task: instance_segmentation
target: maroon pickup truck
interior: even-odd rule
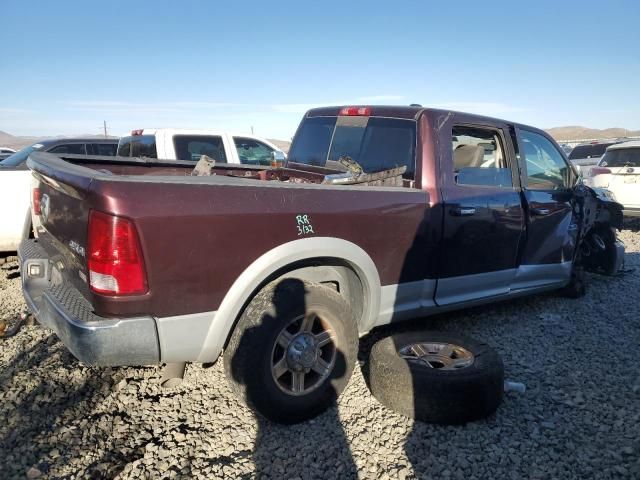
[[[285,165],[258,167],[213,163],[206,169],[194,169],[194,163],[150,159],[60,158],[44,153],[32,153],[28,164],[37,180],[32,203],[40,222],[37,240],[24,241],[19,248],[24,294],[29,308],[43,325],[52,328],[75,356],[85,363],[100,365],[140,365],[183,362],[214,362],[223,351],[226,372],[233,389],[252,407],[268,418],[283,422],[298,421],[321,412],[345,387],[355,363],[359,335],[383,324],[554,289],[579,297],[584,291],[584,269],[612,275],[623,265],[624,249],[614,232],[622,227],[621,207],[605,192],[585,187],[559,147],[545,132],[524,125],[475,115],[417,107],[361,106],[312,109],[302,118]]]

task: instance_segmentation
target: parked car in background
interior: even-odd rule
[[[574,147],[571,146],[571,145],[564,143],[560,144],[559,143],[560,148],[564,151],[567,156],[569,156],[572,151]]]
[[[0,147],[0,160],[2,160],[7,157],[11,155],[16,152],[14,149],[6,147]]]
[[[304,420],[326,409],[347,384],[357,358],[358,335],[384,324],[555,289],[574,297],[584,294],[584,268],[614,275],[623,263],[624,247],[615,237],[622,224],[621,206],[584,185],[553,139],[541,129],[470,114],[408,106],[350,106],[313,109],[305,115],[294,138],[286,165],[276,168],[254,165],[215,164],[201,176],[193,176],[194,162],[133,158],[124,166],[113,160],[70,159],[37,152],[28,160],[36,178],[34,197],[42,223],[38,241],[23,240],[19,252],[25,301],[40,323],[53,329],[72,353],[85,363],[103,365],[140,365],[189,361],[213,362],[224,349],[225,372],[234,392],[268,419],[288,423]],[[583,242],[597,242],[603,248],[581,258]],[[201,140],[193,136],[178,143],[198,142],[196,156],[204,153]]]
[[[145,129],[133,130],[130,136],[121,137],[118,147],[118,156],[129,157],[142,157],[175,160],[198,161],[203,154],[219,162],[253,165],[266,165],[270,167],[274,152],[280,152],[279,148],[265,139],[251,135],[234,135],[229,133],[212,130],[203,130],[164,128],[158,129]]]
[[[623,212],[625,216],[640,216],[640,141],[630,141],[609,146],[597,165],[591,169],[587,182],[591,186],[605,188],[612,192],[617,202],[624,206]]]
[[[584,177],[587,177],[592,166],[596,165],[608,147],[616,143],[617,142],[595,142],[591,143],[578,145],[567,155],[572,164],[577,167]]]
[[[102,155],[111,156],[115,155],[118,139],[104,139],[62,138],[45,140],[24,148],[14,153],[0,162],[0,252],[15,251],[23,238],[27,238],[31,235],[32,227],[30,208],[30,188],[32,176],[26,165],[26,161],[31,152],[40,151],[60,154],[67,153],[89,155]]]

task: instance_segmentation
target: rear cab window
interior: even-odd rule
[[[154,135],[133,135],[131,136],[121,138],[117,150],[117,155],[125,157],[136,157],[157,158],[156,141]]]
[[[200,160],[201,156],[205,155],[219,162],[227,163],[227,158],[222,137],[210,135],[175,135],[173,139],[176,156],[177,160],[196,161]]]
[[[416,120],[371,116],[324,116],[305,118],[297,133],[288,156],[288,161],[307,165],[334,168],[341,159],[348,158],[358,163],[367,174],[400,167],[406,167],[403,178],[413,180],[415,174]]]
[[[605,154],[599,162],[599,166],[606,167],[634,167],[632,168],[640,167],[640,147],[631,147],[629,148],[618,148],[607,150]]]

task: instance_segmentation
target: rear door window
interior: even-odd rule
[[[82,155],[86,154],[85,144],[81,143],[79,144],[62,144],[47,150],[49,153],[76,154],[80,154]]]
[[[134,157],[157,158],[157,154],[155,136],[153,135],[133,135],[135,136],[123,137],[120,141],[117,150],[117,156]]]
[[[202,135],[174,135],[174,144],[177,160],[198,161],[203,154],[219,162],[227,162],[227,158],[223,143],[222,137],[218,136]]]
[[[108,143],[110,144],[102,143],[94,143],[90,144],[87,144],[87,152],[89,155],[110,156],[115,156],[117,151],[118,145],[114,143]]]
[[[266,165],[271,165],[271,155],[274,149],[254,139],[239,137],[234,137],[234,142],[241,164]]]
[[[452,150],[455,182],[460,185],[489,186],[512,188],[513,184],[512,170],[508,164],[503,143],[498,130],[488,128],[469,126],[454,126],[452,130]]]

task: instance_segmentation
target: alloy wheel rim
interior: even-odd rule
[[[461,346],[449,343],[433,342],[420,342],[406,345],[398,349],[398,353],[400,357],[410,362],[423,365],[433,369],[446,370],[457,370],[469,367],[474,363],[475,359],[473,353]]]
[[[271,371],[273,379],[280,390],[287,394],[296,396],[305,395],[318,388],[330,375],[335,364],[336,356],[336,348],[334,340],[334,331],[327,320],[313,311],[294,319],[283,328],[278,335],[272,351],[271,362]]]

